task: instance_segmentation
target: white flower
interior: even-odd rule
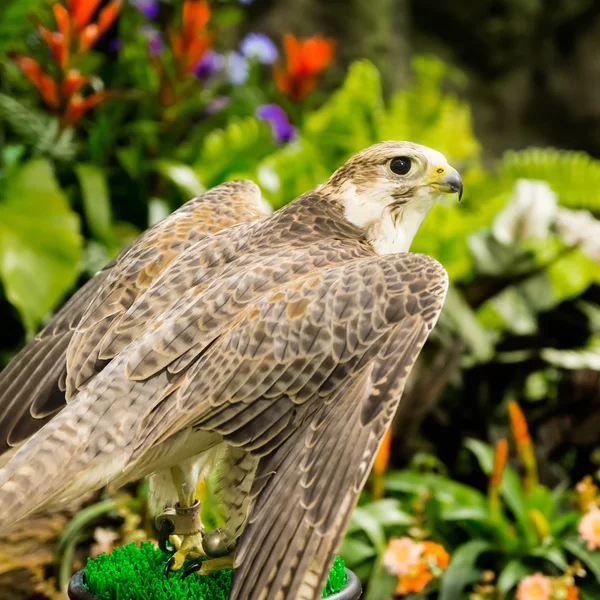
[[[507,245],[532,238],[542,238],[548,235],[549,229],[556,217],[557,209],[557,196],[546,182],[529,180],[517,180],[512,195],[503,210],[498,213],[492,225],[492,231],[495,238],[502,243]]]
[[[577,211],[561,208],[559,208],[556,222],[559,232],[566,244],[571,245],[578,245],[583,253],[593,260],[600,263],[600,222],[590,212],[583,210]]]

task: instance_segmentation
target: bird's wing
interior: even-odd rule
[[[183,206],[154,228],[147,231],[123,257],[95,299],[87,308],[77,328],[67,352],[67,368],[66,391],[68,399],[84,387],[86,383],[105,366],[107,360],[100,357],[99,348],[104,337],[129,309],[138,297],[144,293],[173,260],[193,245],[214,233],[242,222],[253,221],[264,215],[261,205],[261,192],[257,185],[246,179],[221,184]]]
[[[50,322],[11,362],[0,374],[0,455],[19,445],[37,431],[65,406],[65,387],[69,387],[69,396],[73,395],[84,381],[103,367],[105,363],[94,356],[93,339],[120,317],[130,305],[166,267],[174,258],[192,244],[216,232],[240,223],[258,219],[266,214],[262,206],[259,187],[249,181],[236,181],[221,185],[190,201],[144,234],[80,289],[53,318]],[[69,365],[67,370],[67,351],[69,356]]]
[[[394,414],[407,377],[440,312],[447,286],[446,273],[436,261],[421,255],[402,255],[365,258],[314,273],[272,291],[235,318],[234,325],[203,351],[180,380],[174,379],[174,392],[152,406],[140,425],[135,454],[143,454],[156,444],[188,426],[221,434],[225,441],[260,458],[253,491],[254,502],[236,553],[234,582],[230,599],[249,600],[289,598],[308,600],[319,598],[334,554],[384,434]],[[143,355],[156,367],[157,354]],[[152,349],[166,349],[155,337]],[[176,349],[178,341],[171,339],[167,347]],[[186,339],[186,348],[194,344],[192,339]],[[188,338],[189,329],[179,333]],[[204,321],[195,319],[201,329]]]
[[[315,395],[319,398],[316,411],[295,430],[292,426],[294,407],[287,420],[280,417],[279,425],[293,431],[282,444],[261,457],[251,494],[254,498],[248,521],[237,548],[231,600],[275,600],[281,598],[315,600],[321,597],[329,569],[378,448],[396,410],[407,377],[440,311],[447,286],[445,274],[430,258],[405,256],[410,268],[402,266],[403,259],[381,259],[363,266],[361,279],[365,282],[367,273],[372,277],[370,286],[354,287],[348,278],[322,305],[329,303],[337,314],[333,324],[333,347],[338,358],[335,369],[345,373],[331,391],[329,378],[322,380]],[[248,423],[244,412],[219,425],[226,438],[262,453],[273,444],[272,432],[266,431],[262,421]],[[295,394],[297,367],[278,375],[276,387],[282,383],[294,404],[301,398]],[[383,283],[387,293],[379,294],[375,291]],[[309,387],[314,386],[319,377],[312,374]],[[299,347],[311,339],[300,335]],[[293,335],[288,335],[287,343],[293,343]],[[338,328],[346,316],[345,326]]]
[[[63,307],[43,330],[24,348],[20,351],[0,374],[0,455],[17,446],[43,426],[58,411],[65,405],[65,397],[59,383],[66,376],[66,351],[74,330],[87,306],[98,293],[108,276],[108,271],[101,271],[81,288]]]

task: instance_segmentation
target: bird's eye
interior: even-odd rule
[[[411,159],[405,156],[393,158],[390,163],[390,168],[393,173],[400,175],[406,175],[410,171],[412,164]]]

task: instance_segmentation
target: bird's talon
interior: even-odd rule
[[[197,561],[192,563],[186,568],[182,574],[181,579],[185,579],[192,574],[201,570],[202,566],[202,562],[201,561]]]
[[[164,573],[165,577],[168,576],[172,566],[174,565],[175,561],[175,557],[171,556],[165,565],[164,569]]]
[[[199,576],[205,576],[216,571],[233,568],[233,555],[201,561],[197,561],[189,565],[185,570],[182,576],[183,579],[196,572]]]

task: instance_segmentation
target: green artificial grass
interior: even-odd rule
[[[139,549],[133,544],[114,549],[110,554],[102,554],[94,559],[88,559],[85,571],[85,583],[90,592],[109,600],[227,600],[232,578],[232,570],[226,569],[201,577],[194,575],[181,581],[181,572],[171,572],[166,578],[162,571],[169,556],[163,553],[150,542],[143,542]],[[334,561],[322,596],[328,596],[340,590],[347,583],[343,560],[338,556]]]

